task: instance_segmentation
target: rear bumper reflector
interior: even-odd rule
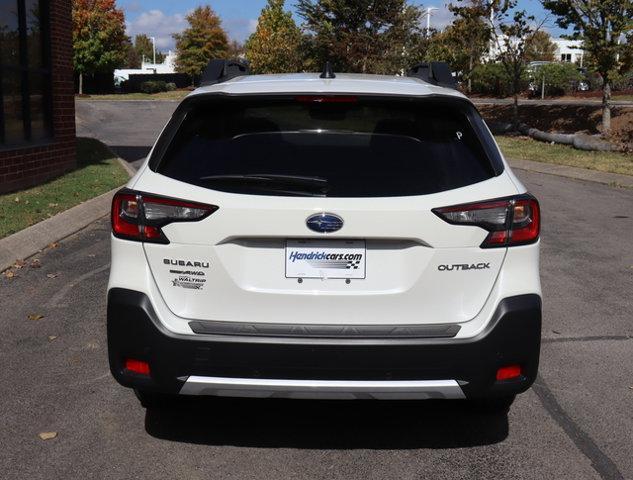
[[[238,397],[273,398],[337,399],[462,399],[466,398],[457,381],[453,380],[388,381],[358,381],[324,380],[268,379],[211,377],[199,376],[189,376],[179,394],[192,395],[208,395]]]

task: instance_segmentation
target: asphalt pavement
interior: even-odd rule
[[[543,346],[539,378],[535,386],[516,400],[508,415],[484,415],[471,412],[461,402],[337,402],[262,400],[193,399],[172,410],[143,410],[131,391],[117,385],[108,372],[105,328],[105,299],[109,262],[109,224],[105,218],[36,257],[40,261],[16,270],[14,278],[0,277],[0,371],[2,426],[0,430],[0,477],[8,479],[140,478],[297,479],[474,479],[616,479],[633,478],[633,251],[633,191],[553,176],[516,171],[541,202],[543,215],[542,246],[542,275],[544,306]],[[55,431],[57,437],[43,441],[38,434]]]

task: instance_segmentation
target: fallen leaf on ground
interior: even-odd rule
[[[15,197],[14,202],[19,203],[20,201],[19,197]]]
[[[33,320],[34,321],[39,320],[45,317],[43,316],[45,315],[37,314],[29,314],[28,317],[29,320]]]
[[[3,275],[7,278],[13,278],[17,275],[12,271],[8,270],[3,273]]]
[[[56,273],[50,273],[46,274],[47,278],[55,278],[60,274]]]
[[[27,263],[23,260],[16,260],[13,265],[14,268],[19,269],[23,268],[26,264]]]
[[[53,249],[58,247],[59,245],[59,243],[58,242],[54,242],[50,244],[46,247],[49,248]]]
[[[31,261],[30,266],[32,268],[39,268],[41,267],[41,263],[39,259],[35,259]]]
[[[57,432],[42,432],[37,435],[43,440],[48,440],[53,439],[57,437]]]
[[[49,337],[48,335],[48,340],[51,341],[55,340],[58,337],[55,335],[50,335]]]
[[[54,208],[52,207],[56,207],[60,204],[56,203],[49,203],[48,206]]]

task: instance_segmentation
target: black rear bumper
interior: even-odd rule
[[[541,325],[541,298],[537,295],[524,295],[506,298],[500,302],[487,329],[476,337],[468,339],[442,338],[404,338],[374,339],[280,338],[259,336],[211,335],[178,335],[167,331],[159,322],[149,299],[144,293],[116,288],[108,292],[107,326],[110,368],[115,379],[123,386],[177,394],[189,375],[217,377],[286,379],[351,380],[458,380],[467,398],[480,398],[514,394],[526,391],[536,378],[539,360]],[[147,361],[151,368],[151,377],[146,377],[124,370],[125,358]],[[496,381],[497,368],[514,364],[522,366],[522,376],[514,380]]]

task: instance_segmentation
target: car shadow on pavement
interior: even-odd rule
[[[148,409],[145,418],[145,430],[154,437],[166,440],[198,444],[269,448],[281,447],[319,449],[405,449],[428,448],[458,448],[493,444],[503,441],[508,435],[508,414],[483,414],[472,410],[465,401],[404,401],[398,402],[376,401],[332,401],[257,399],[235,399],[203,397],[182,399],[175,405],[162,409]]]

